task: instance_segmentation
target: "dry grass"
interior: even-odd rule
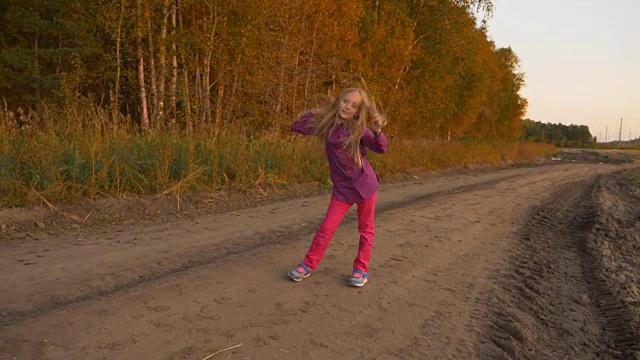
[[[297,135],[267,136],[253,139],[222,133],[215,136],[203,133],[189,137],[175,133],[143,135],[124,129],[115,132],[103,125],[109,122],[101,117],[99,122],[90,120],[103,115],[85,111],[81,114],[57,114],[64,118],[75,116],[80,120],[73,125],[61,126],[50,132],[31,132],[12,129],[0,123],[0,207],[27,206],[37,204],[68,202],[83,198],[139,196],[172,193],[179,199],[182,193],[196,191],[214,191],[223,189],[268,191],[281,190],[311,183],[327,188],[331,186],[328,168],[322,144],[316,140]],[[397,140],[390,140],[388,153],[382,156],[370,152],[369,159],[381,177],[403,172],[433,170],[454,167],[472,168],[481,164],[496,164],[508,161],[518,162],[527,161],[554,153],[555,147],[543,144],[519,143],[500,144],[480,142],[440,142],[420,140]],[[52,119],[44,117],[43,122],[53,123]]]
[[[388,153],[382,156],[373,155],[371,161],[374,167],[383,177],[394,173],[412,171],[437,170],[452,167],[474,168],[480,165],[495,165],[507,162],[517,163],[530,161],[544,156],[548,156],[556,152],[556,148],[552,145],[536,143],[496,143],[472,141],[454,141],[450,142],[421,140],[398,140],[390,143]]]

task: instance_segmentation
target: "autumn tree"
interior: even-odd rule
[[[387,130],[391,135],[448,140],[465,137],[500,139],[518,139],[522,128],[520,122],[526,108],[526,101],[519,94],[524,82],[516,54],[510,49],[497,49],[489,39],[483,22],[494,8],[490,0],[398,0],[393,2],[353,0],[280,0],[127,0],[83,2],[78,0],[36,0],[29,3],[9,0],[0,5],[2,13],[0,33],[0,88],[8,106],[36,105],[43,101],[68,103],[77,98],[109,111],[115,132],[124,119],[131,119],[142,128],[157,131],[173,129],[191,133],[195,131],[223,131],[249,134],[286,132],[293,116],[303,109],[317,105],[320,97],[337,93],[344,86],[366,86],[392,121]]]
[[[0,86],[2,96],[7,102],[15,106],[35,107],[42,101],[59,101],[64,90],[74,93],[78,89],[86,95],[97,96],[98,89],[91,86],[97,83],[102,68],[99,62],[102,50],[94,36],[95,24],[89,21],[84,14],[94,12],[94,7],[79,0],[37,0],[28,2],[13,0],[6,0],[0,7],[1,16],[0,23]]]

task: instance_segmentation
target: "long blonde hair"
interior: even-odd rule
[[[355,92],[359,94],[361,98],[360,106],[357,113],[354,118],[345,124],[350,134],[345,141],[344,148],[353,159],[358,167],[362,168],[362,155],[360,149],[360,141],[365,131],[365,127],[370,126],[373,119],[376,115],[382,121],[383,125],[386,123],[386,117],[377,110],[375,103],[365,91],[359,88],[348,88],[343,90],[337,98],[333,99],[329,98],[325,106],[310,110],[314,115],[315,135],[321,138],[326,143],[328,133],[334,130],[340,122],[339,111],[339,107],[341,102],[346,95]],[[309,112],[309,109],[301,114]]]

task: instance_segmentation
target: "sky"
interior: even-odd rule
[[[628,140],[630,133],[632,139],[640,137],[640,0],[493,0],[494,10],[492,17],[488,21],[488,34],[498,47],[511,47],[520,58],[521,71],[525,73],[526,87],[520,92],[529,102],[527,117],[533,120],[548,123],[587,125],[592,135],[598,137],[598,141],[618,140],[620,123],[622,117],[622,140]]]

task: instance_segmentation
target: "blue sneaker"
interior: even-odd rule
[[[360,270],[354,270],[351,277],[349,281],[349,285],[352,286],[357,287],[361,287],[365,285],[365,284],[368,280],[368,274]]]
[[[301,263],[296,266],[297,267],[290,272],[289,273],[289,277],[294,281],[298,282],[307,277],[311,275],[311,271],[305,264]]]

